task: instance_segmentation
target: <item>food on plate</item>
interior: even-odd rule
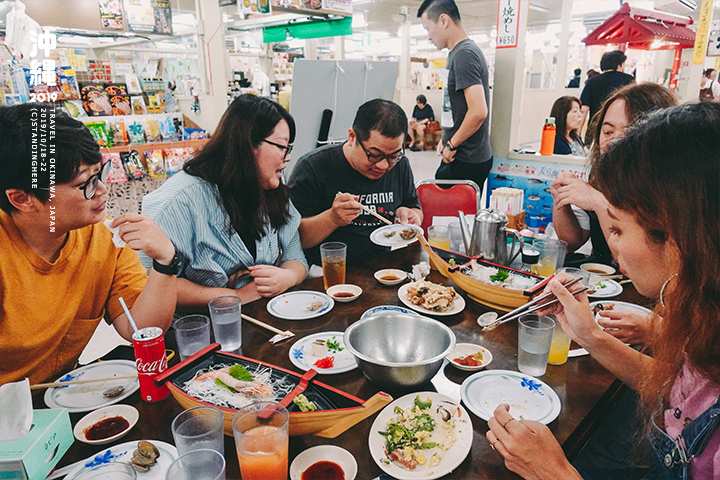
[[[116,416],[105,418],[86,428],[83,432],[85,436],[88,440],[100,440],[112,437],[126,430],[130,425],[128,421],[123,417],[117,414]]]
[[[315,357],[320,357],[325,356],[328,352],[335,353],[344,350],[344,347],[341,346],[339,340],[338,341],[334,335],[328,339],[323,339],[319,338],[314,341],[311,345],[311,355]]]
[[[384,234],[385,238],[389,238],[393,237],[396,233],[396,231],[390,230],[392,231],[384,232]]]
[[[585,270],[588,272],[597,274],[606,275],[609,273],[607,271],[595,268],[586,268]]]
[[[447,287],[422,280],[408,284],[407,297],[412,304],[420,306],[428,310],[439,312],[444,312],[450,309],[457,293],[453,287]]]
[[[417,395],[412,405],[405,409],[395,406],[394,415],[387,423],[386,431],[378,432],[386,438],[385,448],[386,463],[392,462],[406,470],[414,470],[421,465],[432,467],[438,465],[442,460],[443,453],[451,448],[456,440],[456,422],[461,414],[459,407],[449,402],[441,402],[445,405],[434,405],[429,398],[424,401]]]
[[[334,356],[327,356],[329,357],[322,358],[316,361],[313,365],[319,368],[326,369],[335,367],[334,366]]]
[[[467,366],[479,366],[483,365],[483,355],[481,351],[478,352],[464,356],[465,357],[459,357],[452,360],[460,365]]]
[[[399,234],[402,239],[405,240],[410,240],[416,237],[417,233],[414,229],[408,228],[407,229],[403,229]]]
[[[301,476],[301,480],[327,480],[325,479],[341,480],[345,480],[345,473],[341,466],[336,463],[328,461],[320,461],[315,463],[302,472]]]
[[[132,457],[129,463],[135,470],[141,473],[145,473],[149,471],[152,466],[156,463],[160,453],[156,446],[147,441],[138,441],[138,447],[134,452]]]
[[[228,389],[250,395],[259,395],[268,396],[273,393],[273,387],[265,383],[253,381],[253,377],[242,365],[236,365],[231,367],[226,367],[219,370],[213,370],[205,373],[195,378],[195,381],[203,380],[207,378],[215,379],[215,381],[218,385],[223,386]]]
[[[592,311],[593,309],[593,314],[596,314],[601,311],[607,311],[614,310],[615,304],[613,303],[605,304],[599,303],[595,305],[594,305]]]
[[[316,404],[309,400],[307,398],[304,394],[299,394],[293,399],[293,403],[294,403],[299,407],[302,412],[313,411],[317,410]]]
[[[483,265],[474,260],[471,260],[470,267],[463,270],[463,273],[475,279],[488,284],[514,290],[519,290],[524,291],[534,286],[543,279],[540,279],[522,275],[512,271]]]
[[[125,387],[123,386],[120,386],[116,387],[110,388],[103,392],[103,396],[107,398],[115,398],[119,396],[125,391]]]
[[[307,309],[312,312],[316,311],[324,307],[327,304],[323,301],[319,300],[315,300],[309,305],[308,305]]]

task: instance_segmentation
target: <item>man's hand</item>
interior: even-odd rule
[[[442,155],[442,159],[443,163],[453,163],[456,152],[455,150],[450,150],[449,148],[445,148],[443,147],[440,151],[440,155]]]
[[[348,225],[353,220],[359,216],[362,211],[362,205],[357,201],[359,197],[348,193],[341,193],[336,196],[331,207],[331,212],[332,220],[336,228]]]
[[[175,247],[159,226],[149,217],[133,213],[122,215],[114,220],[111,224],[111,228],[119,227],[119,233],[120,237],[131,249],[143,251],[148,257],[163,265],[169,265],[175,254]]]
[[[404,224],[411,224],[420,226],[422,223],[422,219],[416,210],[406,207],[400,207],[396,210],[395,219],[395,223]]]

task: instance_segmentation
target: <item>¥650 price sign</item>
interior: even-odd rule
[[[498,3],[498,11],[496,48],[512,48],[517,47],[518,37],[520,0],[500,0]]]

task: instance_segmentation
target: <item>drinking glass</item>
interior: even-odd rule
[[[443,249],[448,250],[450,249],[450,231],[448,226],[444,225],[432,225],[427,228],[428,239],[428,243],[432,246]]]
[[[553,365],[562,365],[567,361],[571,340],[562,328],[560,324],[556,322],[554,330],[549,354],[547,363]]]
[[[188,409],[176,416],[171,425],[172,432],[178,454],[182,455],[194,450],[205,449],[212,449],[224,456],[224,436],[223,427],[224,415],[218,408],[210,406],[200,406]]]
[[[555,321],[551,318],[546,316],[540,316],[536,314],[527,314],[519,317],[518,334],[518,370],[523,373],[538,377],[545,374],[555,325]]]
[[[224,457],[218,451],[211,449],[199,449],[183,454],[174,461],[169,467],[165,476],[166,480],[226,480],[226,463]]]
[[[239,349],[242,344],[241,319],[241,302],[239,298],[235,296],[223,296],[212,299],[209,303],[209,308],[216,342],[220,343],[223,351],[229,352],[233,352]]]
[[[455,221],[449,224],[450,234],[450,250],[454,252],[461,253],[465,253],[464,244],[462,233],[459,221]]]
[[[538,263],[532,266],[532,273],[546,277],[554,274],[558,266],[562,267],[564,260],[567,243],[560,240],[548,239],[537,240],[532,244],[540,253]]]
[[[197,352],[210,344],[210,319],[204,315],[188,315],[180,318],[173,324],[176,334],[176,339],[181,360],[183,360]]]
[[[256,402],[238,411],[233,418],[232,425],[241,474],[243,480],[286,480],[288,475],[288,435],[289,413],[283,406],[276,402]]]
[[[137,480],[137,474],[133,467],[126,463],[112,462],[110,463],[102,464],[85,471],[73,478],[76,480],[105,480],[109,479],[120,480]]]
[[[320,249],[321,258],[323,273],[325,291],[332,286],[345,283],[346,269],[346,265],[347,245],[341,242],[329,242],[321,244]]]

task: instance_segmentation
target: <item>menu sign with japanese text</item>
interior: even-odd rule
[[[516,48],[518,40],[519,16],[520,0],[500,0],[498,3],[498,12],[496,48]]]
[[[125,0],[125,6],[127,29],[130,32],[150,34],[172,35],[172,17],[170,4],[170,0]]]

